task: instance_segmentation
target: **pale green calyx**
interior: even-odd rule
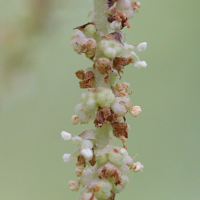
[[[94,194],[96,198],[107,199],[111,196],[112,184],[107,180],[101,180],[97,182],[97,188],[98,188],[97,192],[94,193]]]
[[[96,93],[95,97],[96,101],[100,107],[105,108],[109,108],[111,106],[115,99],[115,95],[114,95],[112,90],[108,88],[102,88],[97,92]]]
[[[118,56],[122,53],[123,49],[123,45],[118,41],[114,39],[102,39],[100,43],[99,44],[99,48],[107,58],[114,58]]]
[[[96,109],[98,105],[95,99],[95,94],[92,92],[88,92],[85,94],[85,98],[81,98],[83,99],[83,104],[82,102],[83,108],[86,112],[88,112],[92,111]]]
[[[81,149],[92,149],[93,147],[93,142],[89,140],[84,140],[81,146]]]
[[[113,147],[111,151],[108,155],[108,158],[111,163],[116,166],[119,167],[123,165],[125,160],[125,157],[128,156],[128,153],[126,149],[118,147]]]
[[[112,191],[115,193],[119,193],[124,190],[125,186],[125,185],[129,183],[129,179],[128,176],[124,175],[121,176],[121,177],[123,184],[121,185],[117,185],[113,183],[112,186]]]
[[[77,136],[76,136],[72,138],[72,142],[77,145],[80,145],[83,141],[83,139],[81,137]]]
[[[85,27],[83,32],[88,38],[92,38],[96,32],[96,27],[94,25],[90,24]]]
[[[109,160],[108,161],[108,157],[107,153],[106,155],[104,151],[100,151],[97,153],[96,160],[99,165],[103,165],[107,163]]]

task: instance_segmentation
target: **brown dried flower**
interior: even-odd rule
[[[86,166],[86,162],[84,156],[80,155],[77,157],[77,159],[76,166],[80,167],[78,166],[84,166],[85,167]]]
[[[105,124],[110,123],[105,120],[111,115],[110,109],[108,108],[103,108],[99,107],[99,109],[98,109],[94,123],[96,127],[101,126],[105,123]]]
[[[112,22],[116,20],[116,21],[121,22],[122,27],[123,29],[126,25],[128,29],[129,27],[130,29],[130,24],[127,20],[129,19],[125,16],[127,15],[122,11],[118,10],[117,11],[113,16],[109,16],[108,18],[108,22],[112,23]]]
[[[81,49],[84,54],[85,52],[86,57],[90,58],[94,57],[96,51],[97,45],[96,41],[95,40],[91,38],[92,39],[90,39],[86,42],[87,43],[83,45]]]
[[[95,66],[101,74],[109,74],[109,72],[112,68],[112,65],[109,59],[105,58],[101,58],[97,59],[97,61],[95,62]]]
[[[100,106],[97,112],[96,117],[94,121],[94,123],[96,127],[100,127],[104,124],[119,122],[120,122],[120,119],[119,114],[115,113],[113,113],[113,111],[108,108],[100,108]]]
[[[112,124],[113,131],[113,135],[118,138],[120,138],[120,136],[125,136],[123,137],[128,138],[127,125],[126,123],[116,123],[118,122]]]
[[[80,88],[92,88],[94,85],[94,73],[91,71],[86,72],[86,73],[82,70],[80,70],[75,73],[78,78],[82,80],[82,81],[79,82]]]
[[[116,57],[113,61],[113,68],[117,70],[119,75],[121,74],[119,73],[123,73],[122,69],[125,68],[123,67],[129,64],[134,62],[134,58],[132,57],[126,58],[120,57]]]

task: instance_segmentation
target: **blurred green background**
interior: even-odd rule
[[[199,23],[200,17],[200,2],[195,0],[189,1],[183,0],[169,1],[151,0],[141,0],[142,6],[131,22],[131,29],[126,29],[128,44],[149,43],[146,51],[139,54],[140,58],[146,61],[149,67],[139,70],[132,65],[126,66],[121,82],[125,81],[131,83],[132,94],[131,98],[134,105],[140,105],[143,112],[137,118],[127,117],[127,122],[132,126],[127,143],[129,155],[133,156],[138,153],[136,160],[141,162],[145,167],[142,173],[129,173],[130,182],[122,193],[116,196],[116,200],[124,199],[151,200],[200,200],[200,151],[199,136],[200,126],[199,104],[200,94],[200,69],[199,65],[200,41],[200,27]],[[83,55],[77,55],[69,45],[71,36],[73,32],[73,28],[88,22],[87,14],[92,7],[92,0],[77,1],[73,0],[55,1],[59,4],[56,13],[48,23],[47,28],[32,36],[28,45],[30,64],[23,63],[22,77],[18,73],[17,77],[1,84],[0,123],[0,200],[50,200],[79,199],[80,193],[71,192],[68,185],[68,180],[75,180],[75,159],[70,163],[63,163],[62,154],[72,152],[74,146],[69,142],[64,141],[60,136],[60,132],[65,130],[75,135],[79,134],[94,124],[72,126],[70,121],[75,105],[79,103],[79,97],[82,91],[79,87],[78,80],[74,74],[77,70],[91,66],[92,62]],[[25,2],[21,0],[1,0],[0,5],[0,13],[1,21],[11,20],[15,21],[26,11]],[[4,59],[1,52],[0,59]]]

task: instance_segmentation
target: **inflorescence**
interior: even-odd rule
[[[93,18],[93,21],[75,28],[77,31],[72,35],[71,44],[74,50],[79,54],[83,54],[93,62],[93,66],[85,69],[80,69],[75,73],[79,81],[80,88],[89,88],[86,92],[82,93],[80,99],[81,103],[75,106],[75,115],[71,119],[72,124],[86,124],[93,120],[95,128],[86,130],[77,136],[72,137],[70,133],[64,131],[60,134],[64,140],[71,140],[76,146],[76,150],[71,154],[63,154],[63,161],[68,162],[73,158],[77,158],[76,167],[75,172],[77,176],[77,181],[69,181],[70,189],[77,192],[82,185],[82,192],[80,200],[114,200],[116,194],[121,192],[129,181],[127,174],[131,169],[135,172],[141,172],[144,166],[139,162],[134,162],[134,157],[132,158],[128,155],[127,148],[125,145],[130,127],[126,122],[125,114],[129,112],[134,117],[141,113],[141,108],[132,104],[129,96],[132,94],[129,92],[130,84],[125,82],[121,83],[115,81],[120,80],[125,66],[135,61],[133,55],[137,60],[134,65],[139,69],[148,67],[146,62],[140,60],[135,51],[144,51],[147,47],[147,43],[143,42],[136,46],[130,45],[125,42],[125,35],[122,30],[125,27],[130,28],[130,23],[127,21],[137,12],[141,5],[139,2],[128,0],[94,0]],[[112,138],[110,136],[110,132],[122,141],[122,147],[115,146],[111,145]],[[98,13],[102,13],[102,18],[108,20],[104,21],[97,17]],[[101,6],[100,2],[106,4]]]

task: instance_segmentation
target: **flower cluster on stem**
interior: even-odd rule
[[[93,66],[85,69],[80,69],[75,73],[79,81],[80,88],[89,88],[81,94],[80,102],[75,108],[75,115],[72,116],[71,122],[75,125],[79,123],[84,124],[93,121],[95,128],[86,130],[81,133],[77,136],[72,137],[70,133],[64,131],[60,134],[64,140],[71,140],[76,146],[76,150],[71,154],[63,154],[63,161],[68,162],[73,158],[77,158],[75,173],[77,176],[77,181],[69,181],[70,189],[77,192],[81,186],[82,188],[80,200],[114,200],[116,194],[121,192],[129,181],[127,174],[131,169],[135,172],[141,172],[144,166],[139,162],[134,162],[134,156],[133,158],[128,155],[127,147],[125,145],[130,127],[126,122],[125,114],[130,113],[132,117],[137,117],[141,112],[140,106],[133,105],[129,96],[132,94],[129,92],[130,84],[125,82],[121,83],[117,82],[117,79],[121,79],[121,75],[126,65],[135,62],[135,65],[138,69],[147,67],[146,62],[140,60],[135,51],[144,51],[147,47],[147,43],[143,42],[136,46],[125,43],[125,36],[122,30],[125,27],[130,28],[130,23],[127,21],[137,13],[141,5],[139,2],[128,0],[94,0],[94,7],[92,12],[93,18],[92,22],[76,27],[76,32],[72,35],[71,44],[74,50],[79,54],[83,54],[93,62]],[[122,147],[112,145],[111,142],[110,132],[122,141]]]

